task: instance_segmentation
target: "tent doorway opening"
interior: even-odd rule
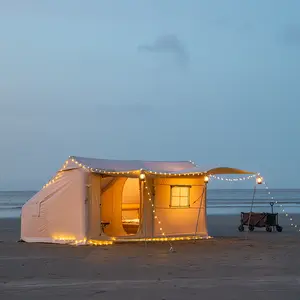
[[[140,182],[138,178],[128,178],[125,183],[123,188],[122,199],[122,223],[124,231],[129,235],[134,235],[138,232],[140,224],[141,211]]]

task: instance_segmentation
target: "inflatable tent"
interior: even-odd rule
[[[69,157],[63,166],[49,182],[22,207],[21,218],[21,240],[27,242],[84,244],[88,243],[97,244],[109,244],[115,241],[153,241],[174,239],[208,238],[206,215],[206,187],[210,175],[221,174],[255,174],[250,172],[232,168],[223,167],[202,169],[191,161],[175,162],[112,160],[77,157]]]

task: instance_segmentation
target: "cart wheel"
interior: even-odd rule
[[[276,228],[277,232],[282,232],[283,228],[281,226],[277,225],[276,224]]]
[[[270,226],[266,226],[266,231],[268,232],[272,232],[272,227]]]
[[[244,231],[244,226],[242,225],[241,224],[238,228],[239,231],[242,232]]]
[[[254,226],[253,225],[249,225],[249,231],[252,231],[250,232],[254,231]]]

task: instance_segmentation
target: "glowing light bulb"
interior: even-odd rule
[[[256,183],[258,184],[262,184],[263,181],[262,176],[261,178],[260,176],[256,178]]]

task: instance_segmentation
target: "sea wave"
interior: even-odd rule
[[[23,205],[17,206],[4,206],[0,205],[0,210],[6,210],[17,209],[21,210],[22,206]]]

